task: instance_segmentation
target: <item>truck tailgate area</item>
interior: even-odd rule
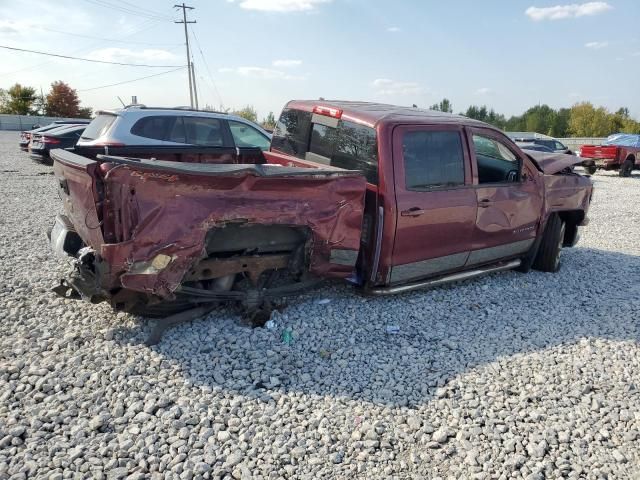
[[[98,270],[100,286],[105,291],[121,288],[169,298],[195,264],[208,257],[213,248],[210,243],[217,233],[232,228],[246,254],[251,236],[262,235],[254,226],[272,226],[291,227],[310,234],[306,244],[309,273],[319,277],[347,278],[353,272],[358,255],[364,206],[365,178],[358,172],[336,169],[289,167],[278,165],[223,165],[160,161],[101,156],[95,161],[63,150],[53,150],[54,170],[67,216],[85,244],[93,249],[101,266]],[[265,239],[255,238],[257,244],[263,245]]]

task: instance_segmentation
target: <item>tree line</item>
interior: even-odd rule
[[[545,104],[532,107],[527,110],[521,115],[515,115],[508,118],[485,106],[472,105],[461,115],[488,123],[506,131],[523,132],[536,132],[558,138],[571,137],[604,137],[616,133],[631,133],[640,134],[640,123],[631,117],[628,108],[622,107],[613,113],[604,107],[595,107],[591,102],[580,102],[569,108],[554,109]],[[440,103],[432,105],[429,109],[452,113],[453,109],[450,101],[445,98]]]
[[[20,115],[43,115],[55,117],[76,118],[90,118],[92,114],[92,109],[88,107],[81,107],[79,98],[76,91],[63,81],[52,82],[49,92],[45,96],[43,92],[38,94],[35,88],[17,83],[5,90],[0,88],[0,113]]]

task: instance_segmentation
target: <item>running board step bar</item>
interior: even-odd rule
[[[419,289],[435,287],[450,283],[468,280],[492,273],[514,269],[521,265],[521,259],[492,265],[468,271],[456,273],[449,275],[433,279],[399,286],[372,289],[367,292],[369,293],[380,296],[389,295],[407,292]]]

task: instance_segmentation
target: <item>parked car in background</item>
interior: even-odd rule
[[[517,141],[515,142],[521,149],[526,150],[528,150],[544,152],[549,153],[554,153],[554,151],[548,147],[546,146],[530,142],[521,142]]]
[[[198,164],[97,155],[94,159],[64,150],[53,150],[54,171],[66,214],[56,217],[50,238],[55,252],[74,258],[75,271],[55,289],[58,294],[95,302],[108,301],[115,309],[155,314],[223,301],[241,302],[249,311],[269,304],[269,300],[298,293],[328,278],[349,280],[371,294],[385,295],[444,284],[508,269],[558,271],[561,249],[576,244],[579,227],[588,224],[587,214],[592,196],[592,181],[569,168],[579,160],[573,156],[522,150],[495,127],[465,117],[419,109],[359,102],[291,101],[283,108],[269,151],[260,152],[259,161],[237,165]]]
[[[580,150],[579,156],[583,159],[583,162],[589,162],[593,174],[599,168],[606,170],[618,170],[621,177],[629,177],[633,169],[640,168],[640,135],[632,134],[615,134],[608,137],[606,141],[601,145],[583,145]]]
[[[22,131],[20,137],[19,145],[20,149],[24,151],[28,151],[29,143],[31,139],[31,135],[34,133],[39,133],[48,131],[59,127],[65,125],[85,125],[89,124],[91,120],[87,119],[74,119],[72,120],[57,120],[45,126],[34,128],[30,130]]]
[[[201,163],[254,163],[262,158],[261,153],[269,148],[271,136],[260,126],[243,118],[230,114],[181,108],[154,108],[138,105],[111,111],[99,111],[94,119],[82,135],[76,147],[77,153],[93,157],[108,150],[109,154]]]
[[[511,139],[517,142],[522,142],[539,145],[546,147],[552,152],[568,154],[574,154],[571,150],[561,142],[553,137],[533,132],[505,132]]]
[[[70,148],[74,146],[79,139],[82,133],[85,129],[87,125],[65,125],[43,132],[33,133],[31,139],[29,146],[29,152],[32,158],[36,160],[47,162],[51,162],[49,154],[50,150],[58,148]]]

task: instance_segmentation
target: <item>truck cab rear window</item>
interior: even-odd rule
[[[272,142],[272,148],[279,151],[302,159],[306,157],[307,152],[326,158],[329,165],[345,169],[362,171],[368,182],[374,184],[378,184],[377,157],[377,142],[375,129],[347,121],[340,120],[335,128],[321,123],[312,123],[312,113],[291,109],[285,109],[282,114],[275,129]]]

